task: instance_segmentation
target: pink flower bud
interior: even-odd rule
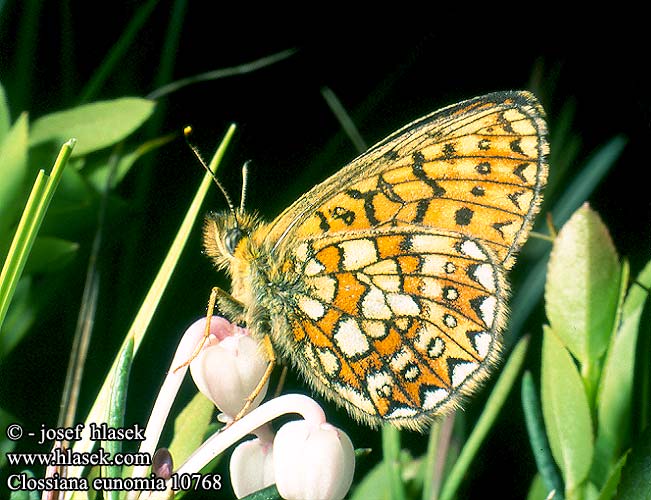
[[[311,499],[316,500],[339,500],[344,498],[352,483],[355,465],[354,449],[349,437],[342,431],[327,423],[315,425],[304,420],[289,422],[279,429],[275,437],[273,456],[276,485],[282,498],[289,500]]]
[[[213,317],[211,321],[211,333],[201,352],[190,364],[190,371],[197,387],[208,398],[228,417],[234,418],[244,406],[246,400],[252,393],[264,375],[268,362],[262,354],[258,343],[248,334],[248,330],[238,327],[219,317]],[[249,409],[257,407],[266,394],[266,384]],[[196,323],[191,327],[205,327],[205,320]]]
[[[263,441],[257,438],[243,442],[236,447],[231,456],[230,465],[231,484],[237,498],[241,498],[270,485],[274,483],[273,449],[272,443]]]

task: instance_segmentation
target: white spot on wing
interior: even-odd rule
[[[401,280],[399,276],[395,275],[381,275],[373,277],[373,283],[377,286],[383,290],[387,292],[399,292],[400,290]]]
[[[478,364],[474,362],[462,362],[454,365],[451,378],[452,386],[456,388],[462,384],[466,379],[470,375],[477,370]]]
[[[477,243],[471,240],[465,240],[461,245],[461,252],[465,255],[473,258],[479,260],[486,260],[487,258],[485,252],[481,249]]]
[[[389,419],[400,418],[408,418],[413,416],[417,413],[415,409],[407,407],[399,407],[395,409],[389,414],[387,414],[385,418]]]
[[[437,235],[427,234],[416,234],[411,237],[411,250],[415,253],[431,253],[441,247],[441,237]]]
[[[359,239],[340,242],[340,246],[343,251],[343,268],[346,270],[355,270],[360,269],[368,265],[376,262],[378,258],[376,249],[374,243],[368,239]]]
[[[367,335],[373,338],[380,339],[386,336],[387,332],[387,328],[385,323],[381,321],[375,320],[365,320],[362,322],[362,326]]]
[[[306,281],[312,292],[312,294],[316,296],[326,303],[330,303],[334,300],[336,289],[336,279],[330,276],[324,276],[326,275],[312,278],[308,278]]]
[[[403,370],[408,363],[413,359],[413,353],[409,351],[405,346],[402,349],[393,355],[390,361],[390,365],[394,371],[399,371]]]
[[[323,304],[317,300],[316,300],[304,295],[300,295],[298,298],[298,307],[310,318],[315,321],[321,319],[325,313],[325,309]]]
[[[455,317],[449,314],[445,314],[443,317],[443,321],[445,325],[449,328],[455,328],[457,325],[457,321]]]
[[[320,349],[318,352],[319,358],[323,367],[325,371],[329,376],[333,376],[337,374],[340,368],[340,364],[338,359],[335,354],[331,351],[327,349]]]
[[[371,275],[381,274],[390,275],[394,275],[398,273],[397,266],[395,260],[385,259],[369,266],[364,269],[364,273]]]
[[[349,358],[362,354],[368,351],[370,346],[366,337],[360,329],[356,321],[350,317],[339,322],[334,335],[334,339],[341,351]]]
[[[308,248],[309,250],[308,243],[304,242],[298,246],[295,251],[295,255],[298,261],[303,262],[307,261],[308,253]]]
[[[387,296],[387,300],[391,309],[396,316],[415,316],[420,314],[420,309],[419,307],[411,296],[404,294],[390,293],[385,296]]]
[[[416,380],[419,376],[420,374],[420,370],[417,365],[413,364],[412,363],[405,371],[404,376],[407,381],[412,381]]]
[[[477,266],[476,266],[473,272],[473,277],[488,291],[492,292],[496,291],[495,280],[492,266],[488,264],[482,264]]]
[[[378,288],[372,285],[362,301],[362,311],[365,318],[372,319],[390,319],[393,315],[386,302],[384,293]]]
[[[372,395],[375,395],[379,398],[387,398],[391,396],[392,389],[394,382],[391,376],[386,371],[379,371],[368,375],[366,380],[369,391]]]
[[[490,334],[487,332],[481,332],[474,335],[473,339],[473,343],[475,348],[482,359],[485,359],[488,354],[492,339]]]
[[[487,296],[482,302],[480,307],[481,315],[482,319],[488,328],[492,328],[493,323],[495,319],[496,313],[495,315],[496,298],[492,296]]]
[[[362,392],[357,391],[349,386],[338,384],[334,384],[333,389],[346,400],[359,409],[370,415],[376,415],[377,411],[371,400],[361,393]]]
[[[316,260],[312,258],[307,263],[304,269],[305,275],[309,276],[313,276],[318,274],[325,270],[325,266]]]
[[[439,388],[438,389],[426,391],[423,398],[423,410],[431,410],[435,408],[444,400],[448,397],[449,393],[445,389]]]

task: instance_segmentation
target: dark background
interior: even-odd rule
[[[158,135],[177,131],[192,123],[198,146],[208,158],[231,121],[240,127],[218,175],[234,198],[239,200],[241,163],[252,159],[247,205],[270,219],[318,181],[325,179],[357,154],[319,92],[326,85],[338,96],[369,145],[417,117],[454,102],[496,90],[530,88],[538,94],[548,114],[552,136],[561,111],[570,104],[576,111],[570,133],[580,146],[573,166],[577,171],[598,147],[619,133],[629,139],[621,158],[589,199],[609,227],[619,253],[631,260],[633,277],[648,259],[651,247],[648,144],[651,121],[647,46],[620,32],[626,25],[577,32],[579,24],[533,23],[532,16],[509,11],[491,21],[476,11],[459,14],[413,11],[413,6],[393,4],[384,18],[353,17],[346,9],[307,14],[258,12],[253,4],[229,12],[208,2],[190,2],[185,16],[172,79],[245,63],[287,48],[297,49],[293,57],[253,73],[192,85],[163,98]],[[125,333],[164,256],[203,173],[180,137],[137,166],[117,191],[128,202],[127,215],[110,219],[100,260],[102,278],[96,324],[79,411],[84,416]],[[14,119],[25,109],[32,118],[77,104],[78,95],[136,11],[138,2],[45,2],[37,27],[30,79],[21,79],[21,63],[13,52],[26,28],[20,23],[30,2],[7,2],[0,12],[0,79],[5,87]],[[27,425],[54,424],[80,299],[91,238],[81,242],[78,258],[57,275],[60,293],[43,309],[32,333],[0,367],[0,404]],[[223,276],[217,275],[201,252],[200,231],[197,225],[133,366],[126,422],[145,422],[180,333],[203,312],[212,285],[228,286]],[[523,423],[518,394],[513,394],[472,469],[463,494],[496,490],[496,477],[503,498],[523,498],[535,469]],[[146,95],[152,91],[172,5],[162,0],[97,98]],[[355,426],[344,413],[325,405],[330,421],[348,432],[356,447],[372,447],[375,453],[360,462],[357,478],[380,457],[379,433]],[[535,370],[543,313],[540,307],[526,327],[534,337],[530,365]],[[424,451],[422,436],[405,432],[404,445],[416,455]],[[488,392],[483,390],[464,413],[470,426]],[[213,189],[204,210],[224,208],[224,199]],[[515,289],[527,270],[517,265],[513,273]],[[291,375],[287,390],[307,390]],[[119,270],[136,260],[136,271],[125,275]],[[188,384],[180,400],[193,394]],[[571,181],[573,167],[562,182]]]

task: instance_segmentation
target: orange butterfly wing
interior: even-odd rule
[[[514,263],[514,256],[526,237],[539,206],[547,172],[546,128],[540,107],[532,95],[521,91],[491,94],[453,105],[411,123],[363,154],[342,170],[300,198],[267,228],[264,238],[294,286],[291,311],[286,319],[291,331],[271,338],[277,348],[288,356],[317,390],[347,408],[357,419],[372,424],[387,421],[418,430],[470,393],[498,357],[508,293],[504,272]]]

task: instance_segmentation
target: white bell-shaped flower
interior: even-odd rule
[[[231,456],[230,465],[231,484],[237,498],[242,498],[250,494],[273,484],[274,482],[273,449],[272,442],[264,441],[259,438],[256,438],[251,440],[243,442],[236,447]]]
[[[264,375],[268,362],[263,355],[257,342],[249,335],[247,330],[232,324],[223,318],[212,317],[210,335],[201,351],[190,364],[190,371],[198,389],[214,403],[223,413],[227,420],[236,416],[244,406],[247,398],[251,395]],[[265,396],[267,389],[266,384],[249,409],[257,407]],[[190,327],[205,328],[205,320],[200,320]]]
[[[339,500],[344,498],[352,483],[355,465],[354,449],[351,440],[344,432],[327,423],[315,425],[304,420],[289,422],[279,429],[274,440],[273,457],[276,485],[281,496],[287,500]]]

